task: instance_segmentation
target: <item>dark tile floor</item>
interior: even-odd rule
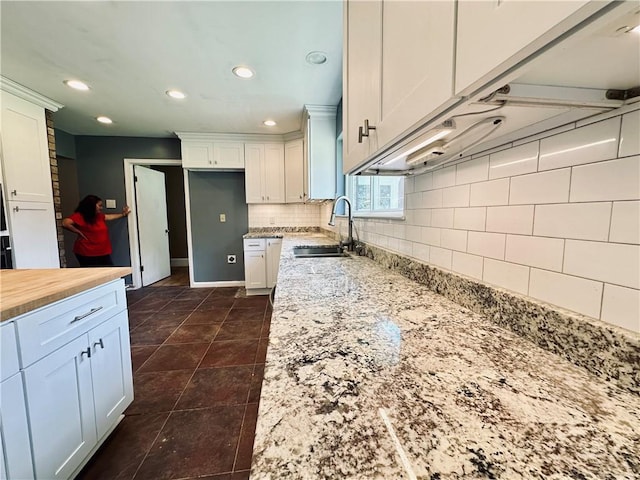
[[[155,286],[127,292],[128,300],[135,399],[125,413],[125,418],[76,479],[160,480],[165,479],[194,479],[243,480],[249,478],[253,443],[270,326],[271,310],[266,296],[243,297],[241,288],[190,289],[184,286]]]

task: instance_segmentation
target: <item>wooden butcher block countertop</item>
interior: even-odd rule
[[[4,321],[97,286],[125,276],[131,273],[131,267],[104,267],[100,268],[72,268],[50,269],[27,269],[5,270],[0,271],[0,321]]]

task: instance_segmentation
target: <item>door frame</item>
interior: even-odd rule
[[[132,274],[132,284],[134,289],[142,288],[142,277],[140,267],[140,261],[139,238],[137,227],[137,214],[135,200],[134,171],[134,165],[152,166],[156,165],[169,166],[182,166],[182,159],[146,159],[124,158],[124,169],[125,191],[126,204],[130,206],[131,211],[127,218],[128,222],[130,255]]]

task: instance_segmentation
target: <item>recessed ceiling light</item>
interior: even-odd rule
[[[251,78],[254,74],[254,72],[249,68],[245,66],[237,66],[232,69],[233,73],[237,76],[241,78]]]
[[[78,80],[65,80],[64,83],[68,86],[74,89],[78,90],[85,91],[89,90],[89,86],[83,82],[82,82]]]
[[[187,96],[182,92],[177,90],[169,90],[165,93],[169,96],[176,99],[183,99]]]
[[[266,126],[270,126],[269,127],[277,125],[276,124],[276,122],[272,120],[266,120],[262,123]]]
[[[327,55],[323,52],[319,51],[313,51],[306,55],[306,61],[310,64],[314,65],[318,65],[326,63],[327,59]]]
[[[104,124],[111,124],[113,123],[111,119],[108,117],[104,116],[100,116],[96,118],[97,121]]]

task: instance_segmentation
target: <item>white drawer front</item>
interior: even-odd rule
[[[17,343],[14,322],[4,322],[0,327],[0,381],[5,380],[19,371],[19,366]]]
[[[252,239],[243,239],[244,251],[252,251],[265,250],[266,246],[266,239],[262,238],[256,238]]]
[[[123,280],[118,280],[89,290],[16,318],[20,356],[24,368],[57,349],[119,312],[126,309],[126,299]]]

